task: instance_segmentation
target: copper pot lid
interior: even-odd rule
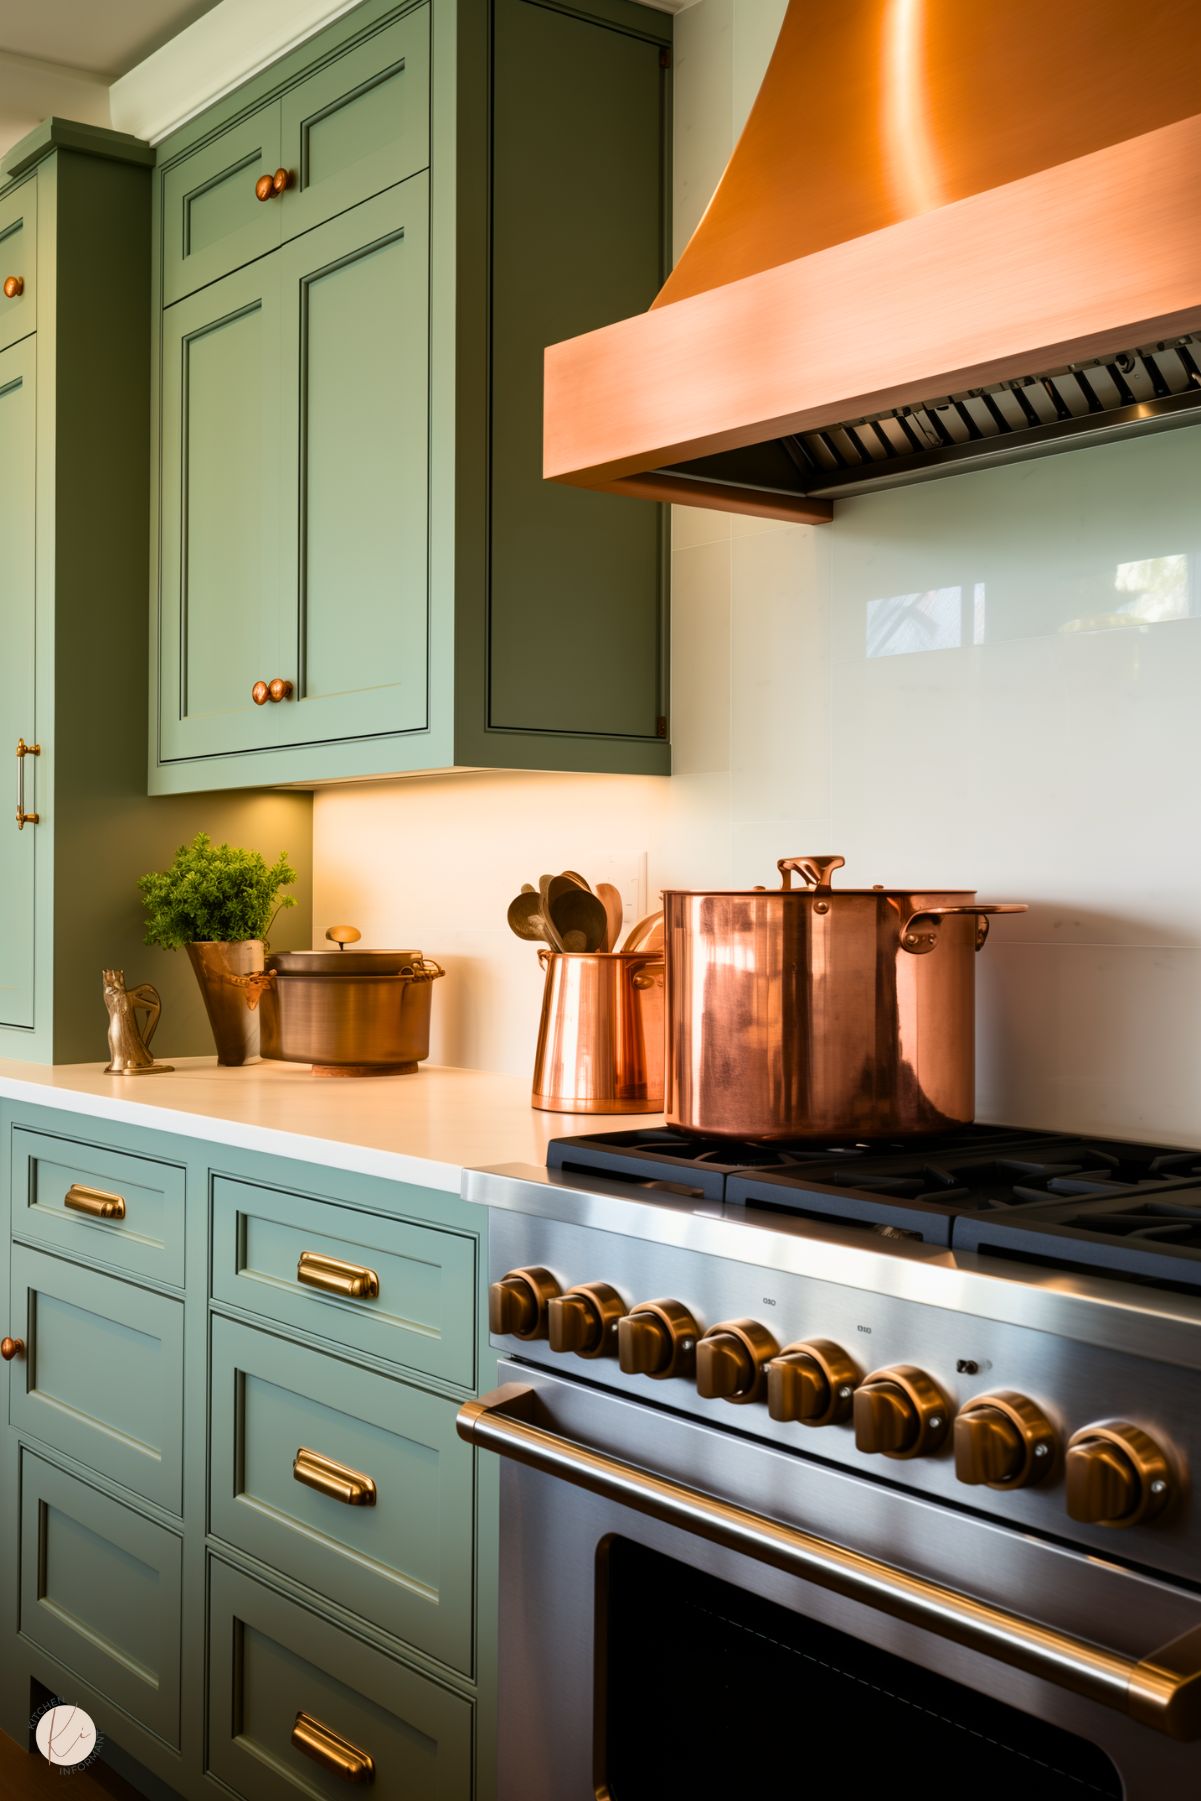
[[[377,976],[395,976],[420,974],[424,967],[423,953],[418,950],[353,950],[346,947],[359,943],[361,932],[352,926],[331,926],[325,934],[335,948],[273,953],[266,958],[266,967],[280,974],[314,977]]]
[[[761,885],[750,889],[740,888],[703,890],[667,889],[663,893],[752,895],[790,893],[802,897],[815,894],[829,895],[833,892],[849,895],[896,895],[931,894],[975,896],[976,889],[953,889],[925,885],[888,889],[882,884],[874,884],[868,888],[832,888],[832,873],[845,865],[845,859],[837,855],[806,855],[779,859],[777,865],[781,878],[780,889],[768,889]],[[793,887],[793,874],[801,876],[801,886]]]

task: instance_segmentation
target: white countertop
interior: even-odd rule
[[[556,1136],[662,1123],[661,1115],[568,1115],[533,1110],[526,1079],[468,1069],[423,1065],[415,1074],[365,1078],[314,1077],[308,1067],[263,1061],[237,1069],[219,1067],[212,1058],[179,1059],[173,1073],[127,1078],[105,1076],[102,1064],[46,1066],[0,1060],[0,1097],[53,1107],[75,1115],[167,1131],[224,1145],[457,1192],[464,1167],[514,1162],[544,1164],[547,1141]]]

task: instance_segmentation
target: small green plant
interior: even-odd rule
[[[181,845],[169,870],[147,873],[137,883],[146,908],[146,943],[174,950],[191,942],[265,940],[279,911],[296,906],[295,896],[281,894],[281,888],[296,881],[296,872],[283,852],[270,867],[260,853],[214,843],[203,831],[188,845]]]

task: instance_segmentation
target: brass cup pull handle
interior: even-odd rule
[[[281,166],[273,174],[265,173],[256,180],[255,187],[255,196],[261,203],[279,196],[290,186],[292,181],[291,172]]]
[[[41,744],[27,745],[22,737],[16,746],[17,768],[17,789],[16,822],[18,831],[23,830],[26,824],[40,824],[40,814],[36,811],[30,812],[26,810],[25,769],[25,759],[29,756],[41,756]]]
[[[297,1265],[297,1281],[326,1293],[350,1299],[378,1298],[380,1291],[379,1277],[376,1271],[319,1253],[302,1250]]]
[[[523,1383],[509,1383],[459,1408],[455,1428],[464,1440],[670,1526],[811,1583],[1121,1713],[1180,1742],[1194,1742],[1201,1737],[1201,1623],[1141,1658],[1107,1649],[857,1551],[640,1468],[532,1424],[536,1391]]]
[[[72,1184],[64,1196],[64,1206],[69,1210],[83,1214],[91,1218],[106,1220],[123,1220],[126,1215],[126,1202],[122,1195],[94,1189],[80,1184]]]
[[[845,859],[839,855],[801,856],[777,860],[777,867],[782,879],[782,888],[786,891],[791,890],[793,872],[800,874],[807,886],[820,893],[829,893],[831,889],[831,878],[835,869],[845,866]]]
[[[24,1340],[6,1335],[0,1342],[0,1358],[7,1362],[23,1356],[25,1352]]]
[[[24,277],[17,275],[10,275],[4,279],[3,288],[3,293],[6,299],[13,299],[22,295],[25,287]]]
[[[981,950],[989,934],[989,916],[1024,913],[1029,909],[1026,903],[974,903],[932,906],[911,914],[900,929],[900,948],[912,955],[926,955],[937,946],[941,920],[952,917],[975,917],[977,922],[975,950]]]
[[[255,705],[262,706],[268,702],[277,703],[290,699],[294,692],[294,684],[286,678],[277,677],[268,682],[261,678],[252,685],[251,696]]]
[[[352,1506],[375,1506],[377,1498],[376,1482],[369,1476],[305,1447],[300,1447],[294,1459],[292,1473],[295,1480],[330,1498]]]
[[[373,1782],[375,1771],[374,1757],[342,1736],[310,1714],[299,1711],[291,1733],[291,1744],[323,1767],[350,1783],[367,1784]]]

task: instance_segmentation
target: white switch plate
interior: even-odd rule
[[[624,916],[623,935],[647,913],[648,853],[643,851],[612,856],[605,860],[604,869],[594,879],[607,881],[616,887],[621,896]]]

